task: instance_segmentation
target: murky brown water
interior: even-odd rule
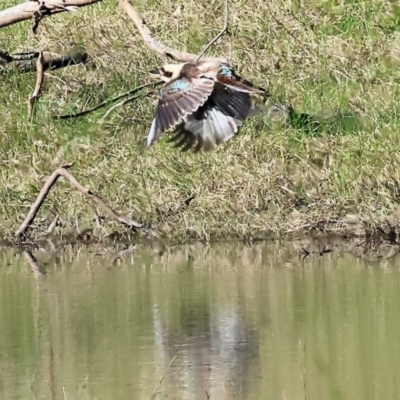
[[[364,261],[350,254],[337,252],[311,256],[302,261],[297,248],[290,245],[257,244],[248,248],[242,244],[207,247],[200,245],[168,250],[161,256],[143,251],[128,256],[116,265],[111,267],[112,253],[103,249],[60,252],[57,263],[40,252],[34,253],[48,272],[43,276],[33,274],[25,255],[9,251],[0,252],[0,399],[150,399],[154,388],[166,370],[164,379],[157,389],[159,399],[284,399],[397,399],[400,391],[400,271],[397,256],[385,261]],[[172,367],[166,369],[176,355]]]

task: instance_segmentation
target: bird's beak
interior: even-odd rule
[[[148,72],[153,75],[159,75],[157,76],[161,75],[160,69],[156,68],[158,69],[155,69]]]

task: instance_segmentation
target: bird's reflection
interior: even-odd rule
[[[170,375],[170,387],[185,387],[182,398],[189,398],[203,393],[211,398],[232,398],[245,399],[248,391],[248,381],[250,369],[254,372],[259,364],[259,344],[257,332],[247,327],[245,320],[233,304],[227,304],[220,309],[212,310],[207,302],[202,303],[182,304],[180,312],[181,323],[179,328],[172,331],[166,328],[161,319],[158,307],[154,306],[154,336],[158,361],[158,365],[167,365],[169,360],[176,355],[178,355],[173,371]]]

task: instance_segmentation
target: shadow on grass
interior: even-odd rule
[[[253,111],[256,118],[256,126],[261,128],[260,124],[264,126],[278,124],[298,130],[300,133],[315,137],[323,134],[332,135],[356,135],[361,131],[363,124],[361,118],[357,113],[350,111],[342,111],[322,113],[305,113],[297,111],[291,106],[278,102],[271,105],[265,105],[258,107]]]

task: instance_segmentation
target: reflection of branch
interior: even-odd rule
[[[146,23],[138,11],[134,7],[129,0],[118,0],[120,5],[134,23],[139,31],[144,41],[149,48],[153,51],[162,56],[166,56],[174,59],[178,61],[195,61],[198,55],[187,52],[171,48],[165,45],[153,37]],[[227,62],[227,58],[210,58],[205,59],[209,61],[222,62]]]
[[[112,259],[110,263],[110,266],[113,266],[120,260],[124,257],[130,254],[135,250],[137,246],[135,245],[130,245],[132,244],[128,245],[123,249],[119,251],[118,252]]]
[[[27,20],[32,19],[34,16],[35,11],[37,11],[38,7],[38,2],[34,1],[27,1],[7,9],[0,11],[0,28]],[[65,6],[69,7],[70,6],[82,7],[96,3],[103,0],[65,0]],[[48,11],[44,16],[52,15],[58,13],[63,12],[68,10],[60,8],[53,8]]]
[[[62,176],[69,181],[72,186],[103,209],[109,216],[109,217],[127,227],[134,229],[142,228],[143,225],[127,217],[122,216],[113,210],[101,197],[96,195],[91,191],[77,181],[76,178],[66,169],[72,167],[73,163],[69,163],[58,169],[48,178],[34,203],[33,203],[29,212],[25,219],[15,233],[15,236],[19,238],[24,235],[33,222],[41,206],[54,185],[60,176]]]
[[[44,276],[45,275],[45,271],[43,271],[41,266],[39,264],[36,259],[33,255],[29,250],[25,250],[23,253],[25,257],[30,265],[33,272],[36,277]]]
[[[305,358],[305,343],[300,338],[299,342],[299,346],[301,358],[300,365],[301,363],[301,377],[303,384],[304,400],[307,400],[307,386],[306,377]]]
[[[167,373],[171,367],[173,363],[177,357],[177,355],[175,355],[172,359],[169,365],[164,373],[161,377],[159,381],[154,388],[150,399],[153,400],[157,397],[157,392]]]
[[[44,80],[43,58],[43,54],[41,51],[37,59],[36,64],[36,68],[37,76],[36,83],[34,91],[30,97],[28,101],[28,117],[32,117],[33,112],[33,108],[40,95]]]

